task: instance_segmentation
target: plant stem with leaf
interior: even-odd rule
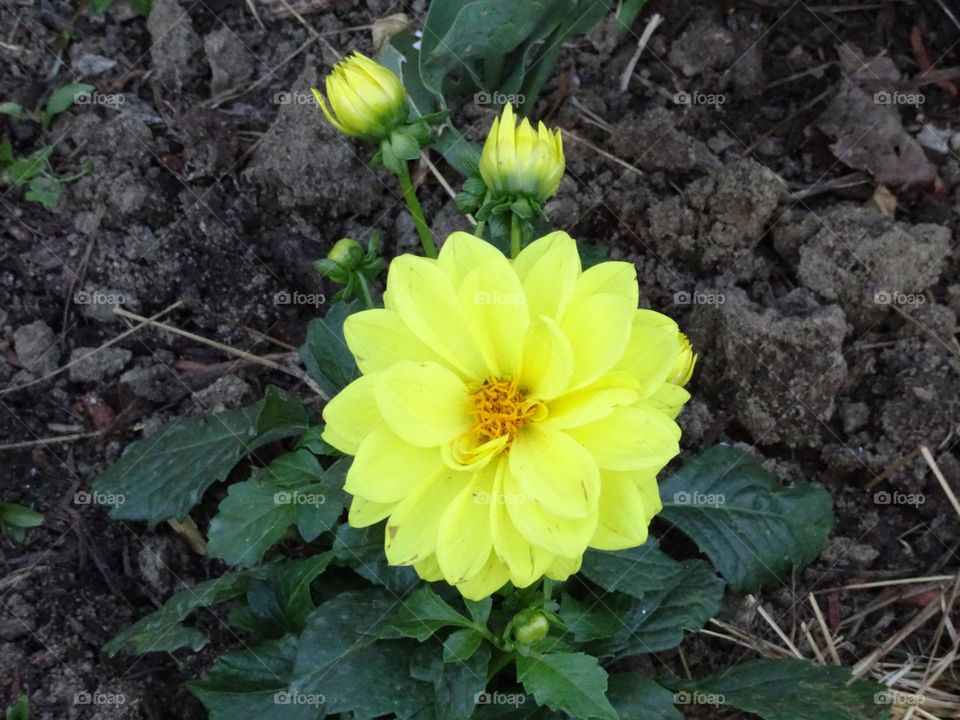
[[[516,258],[520,252],[521,246],[521,229],[519,216],[515,213],[511,213],[511,257]]]
[[[431,258],[437,258],[437,252],[433,237],[425,218],[423,210],[417,197],[407,165],[404,163],[403,168],[398,177],[406,204],[413,218],[425,255]]]

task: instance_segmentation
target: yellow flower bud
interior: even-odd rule
[[[692,345],[687,337],[684,333],[680,332],[678,336],[679,348],[675,364],[670,376],[667,381],[675,385],[683,386],[687,384],[692,376],[698,355],[693,352]]]
[[[504,109],[501,117],[495,119],[482,151],[479,167],[481,176],[494,197],[511,197],[522,196],[541,203],[556,194],[565,166],[561,134],[557,131],[550,131],[541,121],[536,131],[525,117],[518,126],[512,107],[508,104]]]
[[[406,121],[408,113],[405,90],[399,78],[390,70],[356,51],[349,57],[336,64],[325,80],[329,105],[318,89],[312,87],[312,92],[325,115],[332,125],[346,135],[372,141],[383,140],[394,129]]]
[[[327,258],[346,270],[354,270],[358,268],[364,259],[365,252],[361,245],[356,241],[350,238],[343,238],[336,242],[327,257]]]
[[[544,638],[548,635],[550,627],[549,622],[543,613],[527,609],[517,614],[513,631],[514,639],[519,643],[525,645],[532,644]]]

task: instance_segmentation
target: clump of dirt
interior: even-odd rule
[[[823,427],[834,415],[837,390],[843,387],[847,377],[847,366],[843,354],[843,342],[849,330],[844,313],[838,306],[822,306],[809,290],[798,289],[767,305],[756,304],[740,289],[732,288],[719,295],[719,302],[697,306],[691,319],[692,335],[712,360],[700,377],[701,385],[722,398],[731,416],[746,428],[755,443],[762,445],[785,443],[792,447],[816,447],[823,441]]]

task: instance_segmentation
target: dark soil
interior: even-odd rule
[[[960,348],[955,337],[960,301],[955,233],[960,207],[960,134],[956,86],[917,83],[919,57],[909,43],[913,28],[939,70],[960,65],[960,32],[934,0],[806,4],[774,0],[713,3],[653,0],[624,37],[608,22],[566,49],[534,113],[565,130],[569,173],[548,209],[554,224],[637,265],[645,304],[676,317],[701,354],[691,403],[680,418],[687,452],[726,440],[755,448],[784,482],[806,479],[824,483],[834,495],[837,517],[832,543],[819,561],[761,598],[788,634],[812,616],[806,595],[813,591],[834,624],[881,595],[829,590],[851,582],[957,571],[960,522],[916,448],[929,447],[950,484],[960,492],[960,467],[955,450],[960,419]],[[0,98],[35,109],[53,88],[82,79],[116,102],[75,106],[42,131],[37,123],[0,116],[0,132],[21,156],[52,142],[54,169],[69,176],[90,159],[95,172],[71,183],[54,212],[25,201],[20,188],[0,191],[0,444],[103,430],[97,438],[3,450],[0,501],[25,503],[46,515],[22,547],[0,538],[0,705],[27,691],[36,718],[203,718],[202,708],[181,685],[237,640],[212,612],[200,618],[214,641],[203,653],[105,659],[102,643],[181,587],[224,572],[223,565],[203,559],[168,528],[116,523],[78,496],[127,444],[170,418],[253,402],[270,382],[307,397],[297,382],[180,336],[144,328],[57,377],[17,390],[127,330],[112,304],[148,317],[181,300],[165,322],[261,356],[287,352],[257,332],[296,346],[322,305],[278,303],[278,293],[333,294],[309,270],[337,239],[383,230],[388,256],[414,248],[417,239],[391,177],[365,168],[369,150],[334,133],[306,94],[343,50],[372,51],[368,24],[395,11],[422,19],[425,2],[349,1],[306,15],[319,41],[294,17],[273,15],[282,4],[256,0],[263,26],[243,2],[157,0],[148,22],[120,2],[104,19],[83,6],[43,0],[0,1]],[[902,626],[917,606],[897,602],[870,615],[839,648],[843,661],[853,663]],[[752,651],[700,635],[684,644],[684,659],[696,675],[753,655]],[[424,168],[420,193],[438,236],[466,225],[440,184]],[[724,619],[776,642],[773,632],[740,598],[730,598]],[[647,46],[624,93],[618,81],[654,11],[666,18]],[[467,105],[455,113],[458,125],[480,139],[492,120],[492,108]],[[79,706],[76,694],[95,691],[124,696],[123,705]],[[657,672],[684,673],[680,655],[672,651],[650,665]],[[939,152],[915,140],[927,125],[945,132]],[[923,653],[930,635],[919,632],[891,654]],[[923,96],[923,104],[874,103],[877,93]],[[203,530],[216,496],[193,516]],[[440,170],[456,185],[456,172],[441,163]]]

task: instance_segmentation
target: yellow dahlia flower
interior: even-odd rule
[[[354,459],[344,487],[353,496],[348,522],[359,528],[385,520],[385,554],[392,565],[412,565],[426,581],[443,579],[474,600],[485,597],[509,581],[522,588],[545,576],[561,581],[577,571],[587,547],[614,551],[644,543],[651,518],[662,508],[655,476],[677,454],[680,431],[673,418],[690,395],[674,381],[682,344],[676,323],[658,312],[637,309],[639,287],[632,264],[606,261],[583,272],[574,239],[558,231],[530,243],[512,262],[487,242],[465,233],[451,234],[436,260],[410,255],[396,257],[389,269],[384,309],[365,310],[348,317],[344,327],[346,341],[363,374],[325,406],[325,440]]]
[[[541,121],[536,131],[525,117],[518,126],[512,106],[508,104],[504,109],[501,117],[495,118],[483,148],[479,165],[480,173],[487,187],[495,197],[525,197],[540,203],[555,195],[563,175],[565,164],[561,135],[559,131],[550,131]]]
[[[399,78],[390,70],[358,52],[354,52],[351,56],[337,63],[325,81],[330,108],[320,91],[312,87],[313,93],[323,112],[332,125],[346,135],[372,141],[382,140],[406,121],[408,114],[405,90]]]

